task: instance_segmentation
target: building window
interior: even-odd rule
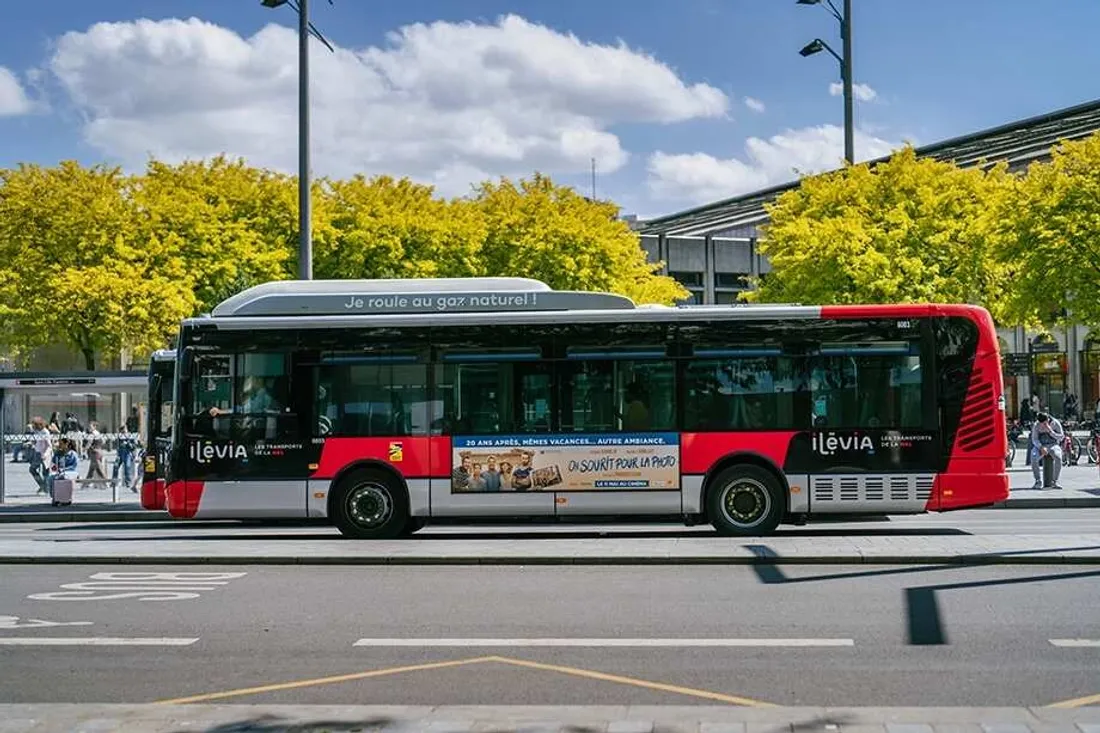
[[[751,288],[750,280],[751,273],[741,273],[715,272],[715,288],[722,289],[746,290]]]
[[[680,301],[681,304],[700,304],[704,302],[704,274],[700,272],[693,272],[677,271],[668,273],[674,279],[690,291],[690,296]]]

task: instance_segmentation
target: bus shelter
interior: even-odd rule
[[[92,372],[14,372],[0,373],[0,455],[3,459],[3,468],[0,472],[0,505],[9,499],[14,490],[23,490],[22,483],[34,482],[27,471],[12,470],[12,465],[26,460],[23,449],[29,435],[28,427],[35,416],[48,420],[54,415],[62,419],[71,413],[83,427],[96,422],[110,448],[122,424],[131,431],[143,434],[148,377],[144,371],[96,371]]]

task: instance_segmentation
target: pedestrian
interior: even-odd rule
[[[55,500],[54,483],[59,480],[75,481],[79,475],[79,457],[71,441],[63,437],[58,442],[58,446],[53,458],[53,469],[50,475],[48,487],[51,500]]]
[[[1058,483],[1063,461],[1062,445],[1065,438],[1065,433],[1060,422],[1051,415],[1042,412],[1038,414],[1036,422],[1032,429],[1029,445],[1033,475],[1035,479],[1033,489],[1062,488]],[[1051,486],[1043,485],[1043,463],[1048,456],[1052,461]]]
[[[1078,400],[1075,394],[1071,392],[1067,392],[1063,398],[1064,416],[1064,420],[1068,422],[1077,420],[1078,406]]]
[[[30,464],[29,469],[38,487],[37,494],[44,494],[48,492],[48,482],[53,453],[51,435],[43,418],[37,416],[32,419],[32,436],[33,444],[29,459]]]
[[[128,426],[124,424],[119,429],[116,452],[116,460],[113,468],[111,482],[112,488],[117,487],[120,471],[122,475],[123,485],[136,493],[137,489],[134,484],[134,461],[137,450],[137,443],[134,434],[130,432]]]
[[[88,449],[89,468],[86,477],[87,481],[100,481],[104,483],[108,481],[103,461],[104,451],[104,439],[98,428],[98,423],[93,421],[89,425],[89,429],[87,445]]]
[[[1031,402],[1025,397],[1021,402],[1019,420],[1025,425],[1029,424],[1033,421],[1034,417],[1031,406]],[[1100,401],[1098,401],[1098,410],[1100,410]]]

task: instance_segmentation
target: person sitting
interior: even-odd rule
[[[1061,488],[1058,483],[1063,461],[1062,445],[1065,438],[1065,433],[1060,422],[1047,413],[1039,412],[1032,430],[1029,446],[1030,450],[1033,475],[1036,480],[1032,489]],[[1048,456],[1052,461],[1051,486],[1043,486],[1043,463]]]

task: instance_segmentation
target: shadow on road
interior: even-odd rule
[[[360,720],[320,720],[303,722],[293,722],[283,717],[272,715],[263,715],[222,724],[205,729],[204,733],[348,733],[355,731],[364,731],[381,729],[395,722],[393,719],[382,717],[371,718]],[[185,730],[193,732],[193,727]]]
[[[1100,578],[1100,569],[1056,574],[1048,573],[1032,576],[943,583],[904,588],[907,637],[908,644],[916,646],[944,645],[949,643],[936,592],[1091,578]],[[972,564],[932,564],[894,568],[831,573],[796,578],[788,577],[778,565],[766,561],[781,558],[773,549],[765,545],[746,545],[748,549],[763,562],[752,566],[760,582],[767,585],[814,583],[840,580],[964,570],[981,564],[982,554],[968,555],[966,559],[972,559]],[[1100,549],[1100,545],[1016,551],[996,554],[1001,555],[1036,555]]]

